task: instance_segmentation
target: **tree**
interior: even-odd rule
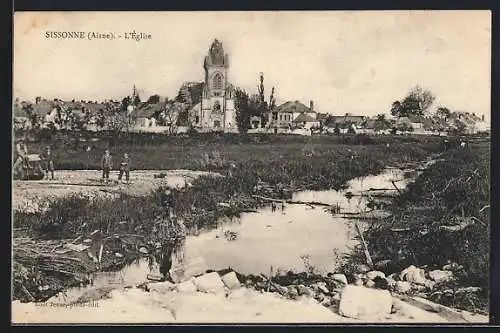
[[[171,134],[175,131],[179,117],[179,116],[184,109],[184,104],[176,102],[170,102],[170,103],[166,105],[165,109],[162,113],[162,116],[166,125],[169,127],[169,133]]]
[[[435,96],[428,90],[424,89],[418,85],[416,85],[410,90],[402,102],[396,101],[392,104],[391,114],[396,117],[407,117],[411,115],[422,116],[426,113],[435,100]]]
[[[160,96],[157,94],[153,94],[155,95],[152,95],[148,98],[147,103],[150,104],[156,104],[160,102]]]
[[[272,88],[269,100],[269,110],[273,110],[276,106],[276,100],[274,95],[275,93],[275,87],[272,87]]]
[[[403,113],[402,110],[402,106],[401,102],[397,101],[396,101],[392,103],[391,111],[390,111],[392,116],[397,117],[401,117],[399,116]]]
[[[340,129],[338,124],[335,124],[334,133],[336,135],[340,135]]]
[[[438,118],[447,119],[451,115],[451,111],[446,107],[441,106],[437,108],[436,112],[436,116],[440,117]]]
[[[129,105],[133,104],[132,103],[130,96],[127,96],[122,99],[120,106],[121,111],[126,111]]]
[[[106,115],[104,109],[100,108],[102,109],[99,109],[95,117],[95,124],[98,129],[101,130],[106,126]]]
[[[22,109],[26,114],[28,118],[30,125],[31,129],[36,129],[40,127],[41,123],[39,115],[35,112],[32,103],[24,103],[23,102]]]
[[[237,88],[234,95],[235,97],[236,119],[238,130],[241,133],[246,133],[250,125],[250,103],[248,93],[241,89]]]

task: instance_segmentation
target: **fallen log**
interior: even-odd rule
[[[283,201],[288,204],[302,204],[312,206],[322,206],[329,207],[333,205],[319,202],[306,202],[302,201],[284,200],[271,198],[258,195],[252,195],[253,198],[264,200],[271,202],[283,202]]]

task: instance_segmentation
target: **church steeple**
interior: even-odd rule
[[[208,54],[205,58],[204,63],[204,68],[207,69],[207,67],[214,66],[229,67],[229,62],[228,55],[224,51],[222,44],[218,39],[214,39],[210,47]]]

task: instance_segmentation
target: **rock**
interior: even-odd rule
[[[456,263],[449,263],[451,264],[447,264],[442,267],[442,270],[449,271],[455,271],[463,269],[463,266]]]
[[[287,297],[291,299],[297,299],[299,295],[296,287],[292,285],[287,287],[288,291],[287,293]]]
[[[425,285],[421,285],[416,284],[412,285],[412,290],[416,291],[417,292],[422,292],[426,291],[427,287]]]
[[[116,254],[115,252],[115,256],[118,258],[122,258],[123,256],[123,254],[117,252]]]
[[[369,288],[373,288],[375,286],[375,282],[372,280],[367,280],[367,282],[365,284],[366,287]]]
[[[462,288],[458,288],[455,292],[456,295],[466,294],[470,294],[477,293],[481,291],[481,288],[479,287],[464,287]]]
[[[329,294],[329,291],[327,287],[326,288],[326,283],[322,282],[315,283],[312,287],[316,289],[320,292],[324,294]]]
[[[412,289],[412,285],[409,282],[405,281],[396,281],[394,286],[394,290],[399,293],[403,294],[407,293]]]
[[[195,293],[197,292],[197,288],[194,283],[193,279],[191,279],[184,282],[177,284],[176,283],[175,290],[177,290],[178,292],[187,293]]]
[[[311,289],[301,284],[297,286],[297,290],[299,295],[302,296],[312,297],[314,293],[313,292]]]
[[[163,281],[165,282],[155,283],[151,283],[147,284],[147,289],[151,292],[156,292],[164,294],[165,293],[173,290],[176,289],[176,285],[168,281]]]
[[[436,282],[431,280],[426,280],[425,287],[429,290],[433,290],[434,286],[435,286]]]
[[[143,254],[148,254],[149,252],[147,248],[143,247],[141,247],[140,249],[139,247],[139,252]]]
[[[235,272],[231,272],[222,276],[222,281],[226,287],[230,289],[230,290],[239,289],[241,286],[240,282],[237,277]]]
[[[418,268],[413,265],[412,265],[407,268],[401,272],[400,277],[401,280],[406,281],[413,283],[424,285],[426,280],[425,275],[425,271],[422,269]]]
[[[183,266],[184,276],[187,278],[194,277],[203,274],[208,270],[208,266],[205,261],[203,257],[199,255],[200,256],[191,256],[187,258],[186,257],[184,268]]]
[[[343,274],[333,274],[331,277],[333,280],[341,282],[346,285],[348,284],[346,276]]]
[[[288,289],[285,287],[279,285],[275,285],[277,292],[281,295],[286,295],[288,293]]]
[[[372,280],[376,279],[375,278],[375,277],[386,278],[385,273],[384,273],[380,271],[371,271],[367,273],[366,274],[367,279]]]
[[[357,319],[376,319],[387,315],[391,313],[393,302],[392,296],[389,291],[385,290],[370,289],[365,287],[348,285],[342,291],[340,298],[339,313],[344,316]]]
[[[452,280],[453,280],[453,272],[448,270],[434,270],[429,272],[429,278],[434,281],[438,283],[448,282]]]
[[[354,285],[357,286],[363,286],[364,284],[363,280],[359,278],[358,278],[354,281]]]
[[[217,272],[211,272],[213,273],[208,273],[194,279],[194,283],[198,290],[202,292],[216,294],[224,292],[224,285],[220,277]]]
[[[366,273],[370,271],[371,271],[370,267],[364,264],[361,264],[357,265],[355,270],[357,274],[358,273]]]
[[[330,298],[329,297],[325,297],[321,302],[320,300],[320,304],[326,307],[327,307],[331,306],[332,302]]]

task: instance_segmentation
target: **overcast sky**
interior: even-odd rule
[[[118,99],[130,93],[135,82],[143,99],[152,94],[174,97],[183,81],[203,81],[203,60],[214,37],[221,41],[230,61],[229,81],[251,93],[256,93],[259,71],[265,74],[266,96],[275,85],[278,104],[290,100],[299,100],[307,105],[313,99],[317,111],[338,114],[350,113],[370,115],[389,112],[392,102],[403,97],[413,85],[418,84],[432,91],[437,97],[435,106],[444,105],[452,109],[478,113],[490,118],[491,18],[490,11],[410,11],[324,12],[110,12],[16,13],[14,21],[14,97],[33,100],[35,96],[68,99]],[[122,40],[57,40],[45,38],[45,31],[89,31],[122,33],[132,31],[151,33],[153,39],[140,41]]]

